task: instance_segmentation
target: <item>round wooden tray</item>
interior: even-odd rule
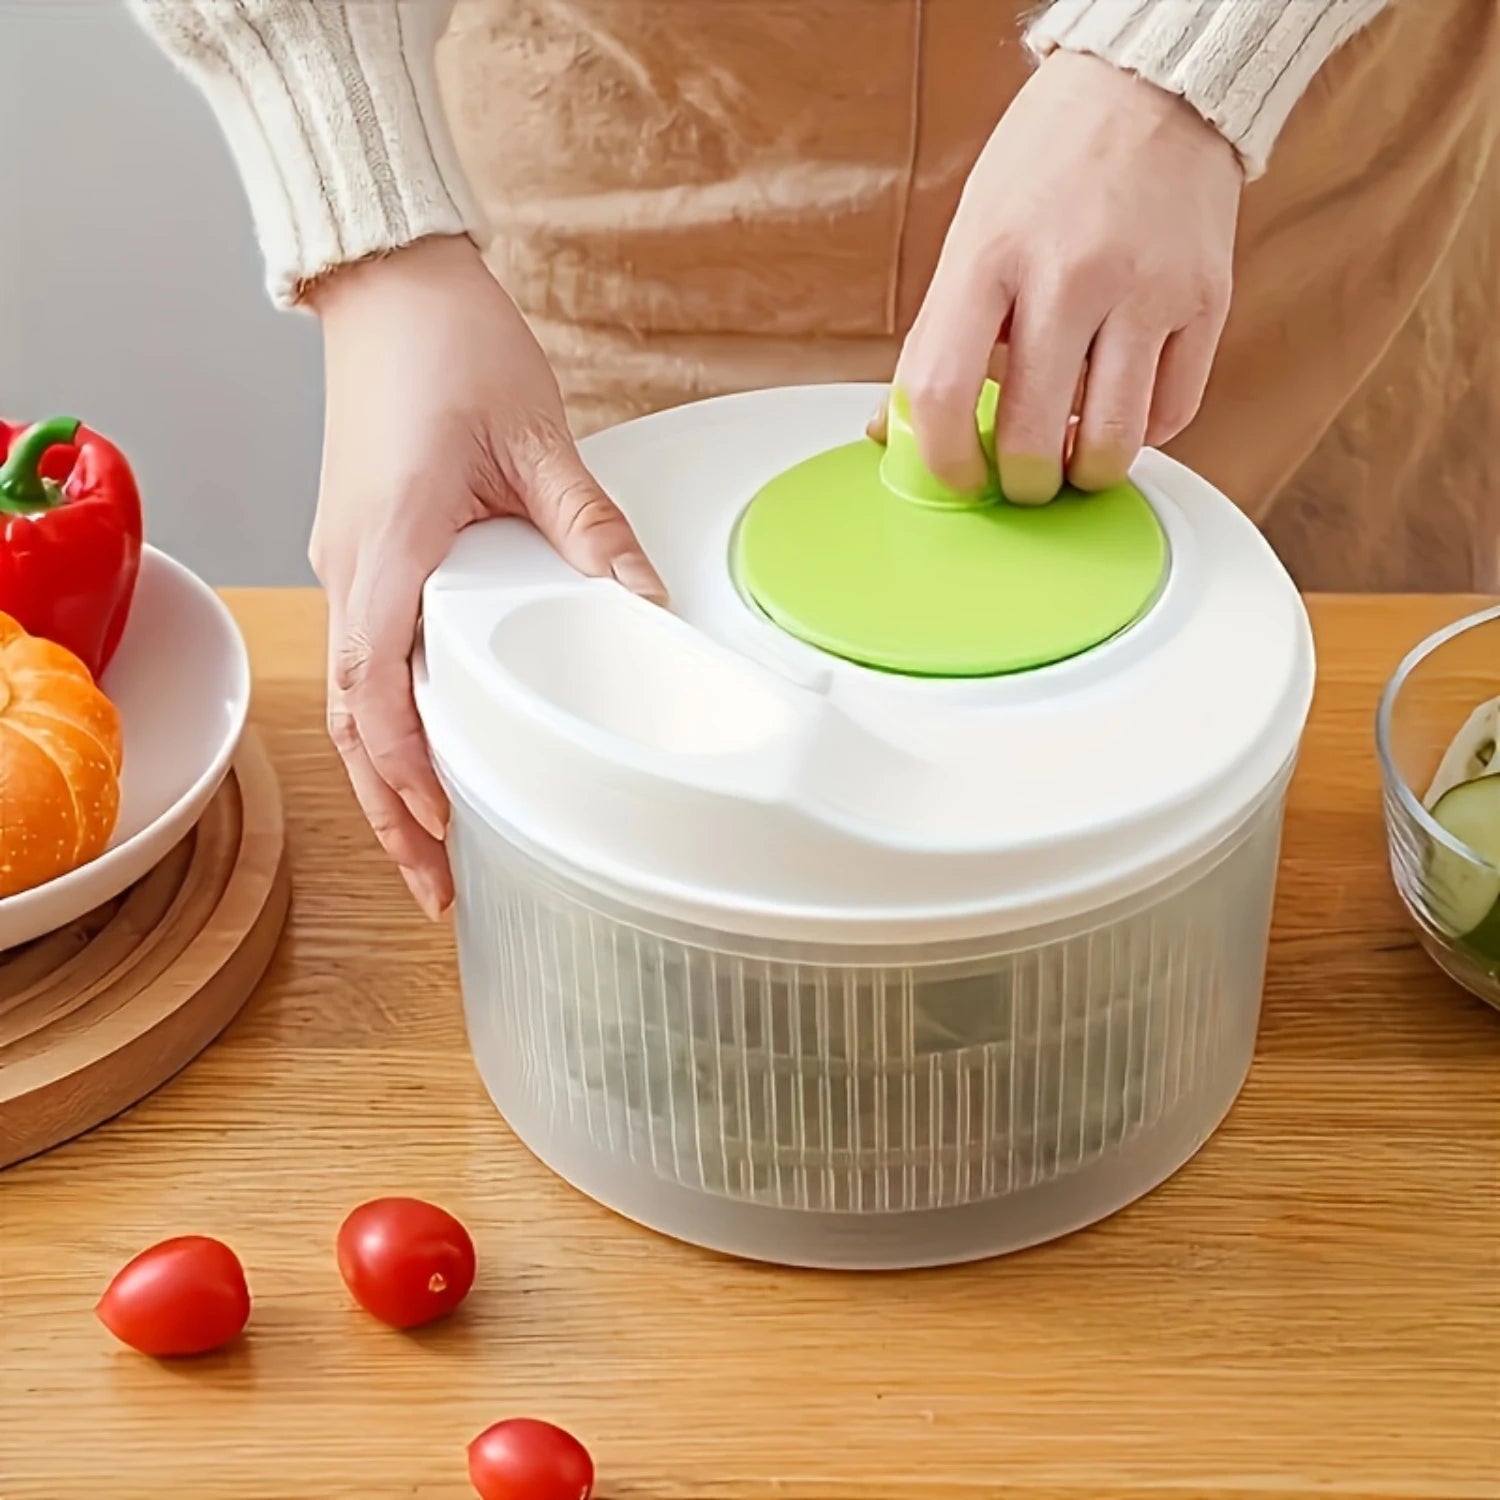
[[[194,1058],[238,1013],[264,974],[284,923],[290,897],[281,802],[275,772],[253,730],[245,736],[230,775],[192,832],[153,871],[126,892],[62,930],[0,955],[0,1169],[93,1128],[146,1096]]]

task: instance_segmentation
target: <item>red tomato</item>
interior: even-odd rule
[[[501,1421],[482,1432],[468,1447],[469,1479],[482,1500],[589,1500],[594,1483],[594,1467],[588,1452],[576,1438],[547,1422],[524,1418]]]
[[[230,1247],[209,1237],[190,1236],[170,1239],[140,1253],[115,1275],[95,1309],[105,1327],[118,1339],[142,1353],[159,1358],[198,1355],[222,1347],[241,1333],[250,1317],[250,1297],[242,1265]]]
[[[427,1324],[452,1312],[469,1292],[475,1278],[476,1260],[472,1240],[461,1223],[443,1209],[417,1199],[384,1198],[364,1204],[346,1218],[337,1237],[337,1258],[341,1276],[360,1306],[376,1318],[396,1328],[407,1329]]]

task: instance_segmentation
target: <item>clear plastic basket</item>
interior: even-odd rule
[[[1230,1107],[1249,1067],[1257,1027],[1285,792],[1284,775],[1231,838],[1168,882],[1070,925],[957,945],[807,947],[682,926],[603,897],[520,848],[451,790],[461,972],[467,1023],[479,1070],[498,1107],[528,1146],[567,1180],[624,1215],[674,1236],[727,1252],[785,1263],[837,1267],[901,1267],[976,1259],[1052,1238],[1109,1214],[1171,1175],[1208,1137]]]

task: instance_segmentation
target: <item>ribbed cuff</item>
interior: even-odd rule
[[[279,305],[294,305],[305,286],[332,269],[436,234],[482,234],[483,222],[465,181],[445,120],[433,63],[453,0],[129,0],[136,15],[209,100],[231,146],[248,193],[272,296]]]
[[[1331,54],[1386,6],[1389,0],[1056,0],[1028,29],[1027,44],[1039,58],[1058,48],[1097,56],[1183,98],[1231,143],[1251,179],[1264,174],[1275,142],[1296,102]]]

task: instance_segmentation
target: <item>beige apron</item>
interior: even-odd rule
[[[454,130],[480,200],[497,229],[489,260],[552,354],[579,432],[701,396],[783,382],[889,378],[971,162],[1029,68],[1018,31],[1032,0],[461,0],[439,59]],[[1303,585],[1314,589],[1500,589],[1500,6],[1495,0],[1402,0],[1335,56],[1296,111],[1265,179],[1246,193],[1235,306],[1202,413],[1174,450],[1233,496],[1265,529]]]

